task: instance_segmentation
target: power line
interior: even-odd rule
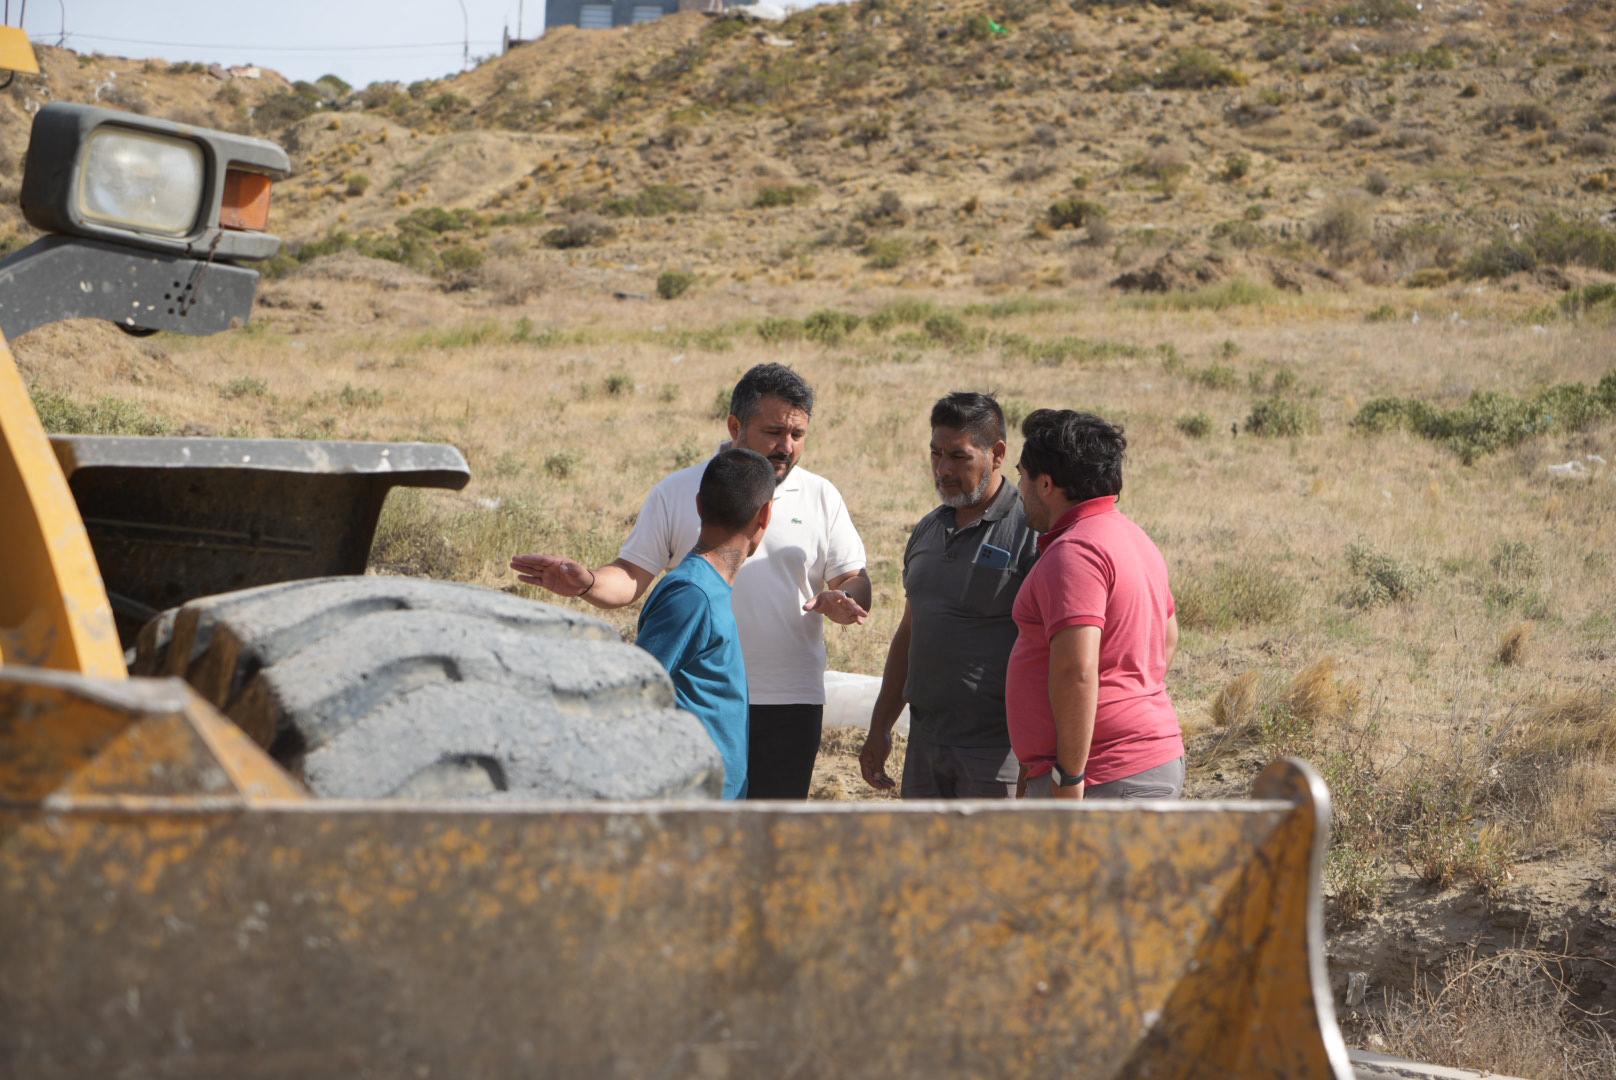
[[[338,52],[342,53],[392,51],[418,49],[444,49],[456,46],[467,47],[468,42],[437,42],[403,43],[387,45],[323,46],[314,47],[268,46],[256,43],[240,44],[180,42],[124,38],[71,32],[66,35],[69,39],[178,48],[236,50],[259,52],[284,52],[309,53]],[[483,46],[492,46],[500,43],[492,40],[476,40],[468,43]]]

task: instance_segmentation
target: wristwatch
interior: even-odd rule
[[[1086,770],[1080,771],[1075,774],[1067,773],[1057,761],[1053,766],[1053,773],[1057,786],[1061,788],[1068,788],[1080,785],[1085,781]]]

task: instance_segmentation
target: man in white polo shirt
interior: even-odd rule
[[[733,390],[727,424],[732,445],[762,453],[775,469],[777,483],[770,526],[757,553],[741,567],[734,584],[733,605],[747,671],[750,711],[748,799],[807,798],[823,723],[825,651],[822,619],[845,625],[863,624],[873,599],[864,548],[838,490],[828,481],[798,466],[813,408],[813,392],[803,378],[782,364],[760,364],[748,371]],[[705,462],[669,475],[651,490],[616,560],[592,570],[569,558],[549,555],[518,555],[510,562],[520,581],[606,609],[622,607],[637,601],[658,574],[677,565],[694,546],[701,527],[695,500]]]

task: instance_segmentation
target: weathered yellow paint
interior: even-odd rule
[[[0,665],[25,665],[73,671],[110,680],[127,676],[112,613],[83,522],[8,347],[0,337],[0,567]]]
[[[0,70],[7,70],[30,74],[38,74],[40,70],[37,59],[25,30],[20,27],[0,26]]]

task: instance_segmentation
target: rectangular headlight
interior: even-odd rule
[[[201,213],[205,176],[204,158],[200,145],[192,140],[106,125],[93,130],[84,147],[77,198],[79,212],[82,218],[140,232],[179,237],[191,233]]]

